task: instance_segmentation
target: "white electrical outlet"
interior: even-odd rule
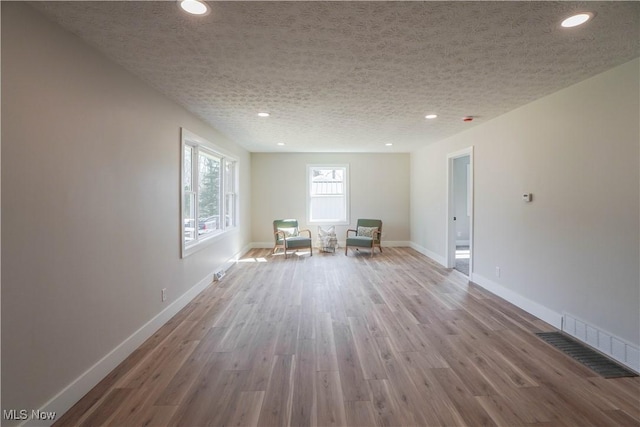
[[[501,271],[500,267],[496,266],[495,271],[495,273],[496,277],[500,277]]]
[[[168,289],[164,288],[163,288],[161,292],[161,297],[163,302],[166,301],[166,290]]]

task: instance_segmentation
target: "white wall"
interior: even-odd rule
[[[634,60],[518,109],[419,151],[411,155],[411,238],[414,243],[444,258],[446,234],[446,154],[474,145],[475,210],[474,215],[474,279],[485,284],[496,285],[553,313],[567,312],[634,345],[639,345],[640,294],[639,159],[639,60]],[[534,201],[528,204],[520,201],[523,192],[533,192]],[[501,278],[495,275],[495,266],[501,267]]]
[[[317,236],[317,225],[309,226],[306,219],[306,164],[349,164],[350,172],[350,222],[351,228],[355,227],[358,218],[374,218],[383,220],[382,246],[389,244],[406,244],[409,239],[409,154],[382,154],[310,153],[306,154],[278,153],[251,153],[252,177],[252,234],[254,242],[273,244],[273,220],[283,218],[297,218],[302,228],[309,228],[312,232],[314,240]],[[348,226],[336,226],[338,241],[344,241]]]
[[[77,39],[49,22],[25,4],[2,2],[2,193],[5,209],[2,216],[2,360],[3,408],[37,409],[119,344],[250,242],[249,154],[163,96]],[[184,126],[240,158],[240,198],[242,230],[185,259],[180,259],[179,182],[180,128]],[[161,288],[168,288],[168,302],[161,302]]]

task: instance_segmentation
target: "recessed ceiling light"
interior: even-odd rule
[[[283,146],[286,144],[282,142],[278,142],[277,145],[279,146]]]
[[[271,115],[267,112],[259,112],[258,115],[260,117],[268,117]]]
[[[590,12],[585,12],[576,14],[567,18],[562,21],[561,26],[565,28],[569,28],[578,26],[585,23],[591,19],[594,15]]]
[[[438,117],[436,114],[428,114],[430,115],[426,115],[425,118],[428,119],[434,119]]]
[[[204,15],[209,11],[209,7],[203,2],[196,0],[182,0],[180,3],[181,8],[188,13],[195,15]]]
[[[385,146],[391,146],[394,144],[390,143],[385,143]]]

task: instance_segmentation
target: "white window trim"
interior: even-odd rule
[[[308,224],[319,225],[350,225],[350,177],[349,164],[306,164],[306,218]],[[345,219],[337,221],[325,221],[311,220],[310,203],[311,205],[311,170],[316,168],[345,168],[345,174],[344,186],[345,190]]]
[[[180,161],[180,176],[179,180],[180,184],[180,204],[179,208],[180,212],[179,233],[181,253],[181,257],[184,258],[209,246],[213,243],[231,234],[237,233],[239,229],[239,173],[239,168],[240,162],[236,157],[207,140],[184,128],[181,128]],[[198,147],[203,147],[214,155],[218,156],[222,159],[220,183],[221,193],[221,223],[222,229],[219,231],[198,239],[194,243],[186,244],[184,236],[184,201],[185,197],[184,184],[184,153],[186,144],[196,147],[193,154],[196,160],[198,157]],[[224,220],[225,208],[224,198],[225,194],[225,190],[224,163],[226,160],[235,162],[234,180],[235,206],[234,214],[235,216],[235,226],[227,227]],[[197,174],[194,170],[192,180],[192,187],[197,189],[198,183],[198,179]],[[196,224],[197,222],[197,197],[195,198],[196,208]]]

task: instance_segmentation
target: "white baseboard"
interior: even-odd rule
[[[561,330],[566,333],[583,342],[598,351],[612,358],[628,367],[636,372],[640,372],[640,349],[622,339],[599,328],[589,324],[574,316],[563,312]]]
[[[562,315],[511,290],[484,277],[474,273],[473,278],[473,282],[494,294],[502,298],[555,327],[561,330],[562,322]]]
[[[227,262],[215,269],[187,291],[122,342],[57,394],[40,408],[40,412],[55,412],[58,418],[67,411],[153,334],[213,282],[214,273],[223,269],[225,271],[250,249],[251,245],[247,245]],[[54,422],[45,421],[28,420],[20,424],[20,426],[37,426],[50,425]]]
[[[383,240],[381,244],[383,248],[386,247],[410,247],[411,243],[412,242],[406,241],[387,241]]]
[[[591,325],[569,314],[556,312],[515,292],[480,275],[476,273],[468,278],[485,289],[568,334],[621,363],[640,374],[640,348],[597,327]],[[444,266],[446,264],[444,258],[412,242],[410,247]]]
[[[564,332],[623,364],[636,372],[640,372],[640,349],[624,340],[597,327],[589,324],[567,313],[558,313],[515,292],[476,273],[473,280],[478,285],[513,304]]]
[[[417,251],[433,260],[439,264],[445,267],[446,267],[446,259],[438,254],[427,249],[413,242],[409,242],[409,247]]]

